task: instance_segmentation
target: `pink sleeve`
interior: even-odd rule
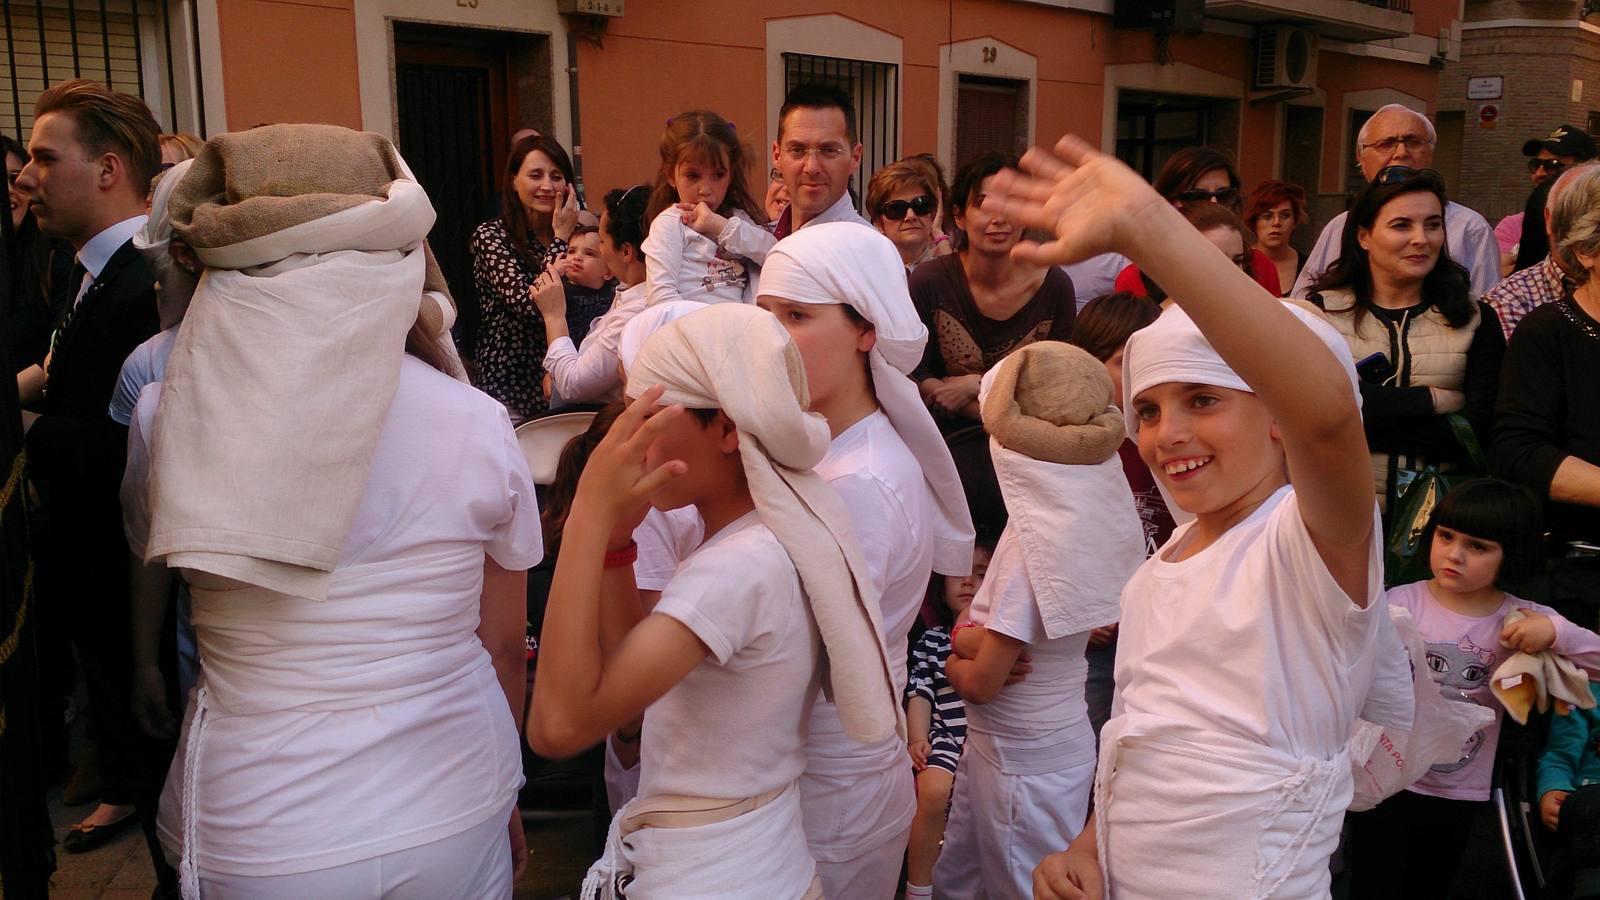
[[[1503,253],[1510,253],[1520,241],[1524,215],[1519,213],[1507,216],[1499,221],[1494,230],[1494,234],[1499,250]]]
[[[1528,607],[1536,609],[1551,618],[1556,627],[1556,639],[1552,649],[1560,655],[1569,659],[1594,677],[1600,676],[1600,635],[1571,622],[1552,609],[1538,604],[1524,604]]]

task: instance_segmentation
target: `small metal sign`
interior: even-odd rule
[[[1503,76],[1474,76],[1467,79],[1467,98],[1473,100],[1491,100],[1500,99],[1503,94]]]
[[[1479,124],[1479,128],[1492,128],[1496,127],[1500,112],[1498,104],[1490,103],[1480,105],[1478,112]]]

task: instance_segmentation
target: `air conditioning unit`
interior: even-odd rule
[[[1287,26],[1262,26],[1256,29],[1253,88],[1257,90],[1310,90],[1316,87],[1318,50],[1317,33],[1309,29]]]

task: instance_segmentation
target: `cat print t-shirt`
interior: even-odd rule
[[[1517,608],[1541,612],[1555,621],[1557,638],[1552,649],[1593,674],[1600,666],[1600,636],[1572,623],[1547,607],[1507,594],[1499,608],[1491,615],[1480,617],[1463,616],[1448,609],[1434,598],[1425,581],[1393,588],[1388,594],[1390,603],[1410,611],[1425,646],[1427,664],[1444,697],[1452,701],[1476,703],[1497,713],[1491,723],[1468,739],[1457,762],[1438,764],[1408,789],[1417,793],[1452,799],[1483,801],[1490,797],[1494,758],[1504,711],[1494,696],[1490,685],[1495,669],[1516,651],[1501,645],[1499,639],[1506,613]]]

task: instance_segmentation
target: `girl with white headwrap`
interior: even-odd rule
[[[805,767],[804,730],[827,653],[825,686],[836,700],[844,730],[852,740],[875,744],[905,733],[882,635],[877,598],[840,498],[811,470],[829,447],[827,424],[804,409],[809,399],[799,352],[773,317],[748,305],[718,303],[669,323],[646,340],[628,375],[631,404],[589,459],[566,525],[541,641],[543,658],[528,727],[529,743],[545,756],[572,755],[644,712],[640,794],[614,817],[605,855],[585,881],[584,896],[611,897],[624,885],[629,898],[700,897],[823,897],[801,823],[797,780]],[[709,536],[682,564],[650,614],[643,615],[633,577],[634,530],[650,505],[662,510],[693,504]]]
[[[970,621],[956,626],[954,641],[968,651],[951,655],[945,667],[951,684],[967,703],[967,742],[957,769],[949,826],[933,879],[942,898],[1030,897],[1033,868],[1048,854],[1083,831],[1095,765],[1095,737],[1084,696],[1088,670],[1085,654],[1091,630],[1118,620],[1120,591],[1144,558],[1144,531],[1117,452],[1126,435],[1107,369],[1082,349],[1056,341],[1040,341],[1013,352],[984,376],[979,401],[1009,519],[970,609]],[[1026,651],[1029,669],[1019,681],[1011,672]]]
[[[1168,289],[1178,306],[1132,337],[1125,352],[1125,412],[1143,458],[1178,505],[1195,515],[1137,572],[1124,590],[1112,718],[1103,729],[1092,827],[1035,871],[1036,897],[1170,898],[1177,885],[1188,896],[1217,898],[1328,896],[1329,862],[1353,788],[1347,741],[1374,678],[1374,648],[1388,617],[1381,585],[1381,554],[1353,368],[1339,338],[1304,310],[1276,301],[1199,236],[1134,171],[1069,136],[1053,152],[1030,150],[1021,173],[997,175],[984,202],[1022,224],[1051,229],[1056,240],[1013,251],[1036,262],[1063,263],[1108,251],[1121,251]]]
[[[879,589],[885,635],[893,660],[907,659],[909,630],[923,602],[932,570],[961,577],[971,574],[973,531],[958,477],[946,445],[908,374],[921,358],[928,335],[911,302],[897,251],[880,233],[852,222],[811,225],[780,241],[766,259],[758,304],[774,314],[790,333],[804,362],[812,410],[825,418],[833,440],[815,470],[844,498],[875,586]],[[891,739],[868,745],[849,739],[833,704],[821,699],[813,710],[806,747],[808,762],[800,789],[809,843],[829,897],[888,898],[894,896],[915,810],[915,788],[904,741]],[[905,691],[906,666],[895,666],[895,689]]]

